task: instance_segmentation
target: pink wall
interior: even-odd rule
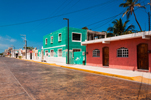
[[[126,69],[131,70],[137,70],[137,45],[141,43],[147,43],[148,45],[148,50],[151,50],[151,38],[150,40],[139,38],[135,38],[137,39],[131,39],[116,41],[110,42],[110,44],[104,44],[100,43],[90,44],[87,45],[86,49],[88,53],[86,56],[87,60],[87,65],[98,66],[102,66],[102,48],[106,46],[109,47],[109,67],[112,68]],[[117,49],[123,47],[127,48],[129,53],[129,57],[117,57]],[[93,57],[93,50],[95,49],[99,49],[100,51],[100,57]],[[151,73],[151,52],[149,55],[149,70]]]

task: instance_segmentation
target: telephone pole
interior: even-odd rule
[[[151,0],[150,1],[150,3],[148,3],[150,6],[150,11],[148,13],[148,18],[149,30],[150,32],[150,22],[151,10]]]
[[[24,43],[25,41],[25,47],[24,45],[25,49],[25,57],[27,60],[27,44],[26,35],[20,35],[25,37]]]

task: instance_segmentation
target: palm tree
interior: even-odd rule
[[[128,34],[133,32],[135,27],[134,25],[129,25],[126,29],[126,26],[129,21],[130,20],[125,21],[123,25],[123,23],[121,17],[118,21],[117,19],[111,23],[115,24],[112,26],[114,27],[110,27],[106,30],[109,31],[111,37],[111,33],[114,35],[119,35]]]
[[[88,29],[86,26],[81,29],[84,29],[88,30]]]
[[[141,6],[141,4],[136,2],[138,2],[138,0],[126,0],[126,3],[123,3],[118,6],[121,7],[125,7],[128,9],[124,12],[123,17],[126,13],[127,17],[127,20],[131,14],[132,16],[132,12],[134,14],[135,20],[137,23],[140,29],[141,32],[142,30],[142,29],[137,19],[134,11],[134,7],[138,7],[145,8],[145,6]]]

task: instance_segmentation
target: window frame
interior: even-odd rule
[[[48,55],[48,50],[45,50],[45,56],[49,57],[48,56],[47,54],[46,56],[46,51]]]
[[[123,47],[119,48],[117,50],[117,57],[124,58],[128,58],[129,56],[129,52],[127,48]]]
[[[54,50],[53,49],[51,50],[50,51],[50,57],[55,57],[54,56]],[[52,56],[52,52],[51,51],[53,51],[53,56]]]
[[[59,42],[62,41],[62,35],[60,32],[58,35],[58,40]],[[59,35],[61,34],[61,37],[59,41]]]
[[[99,57],[100,57],[100,50],[98,49],[94,49],[92,53],[93,53],[93,57]],[[98,50],[99,52],[99,56],[98,55]],[[96,55],[94,55],[95,52]]]
[[[50,43],[53,43],[53,36],[51,36]]]
[[[72,42],[81,42],[82,40],[82,33],[74,32],[72,32],[72,36],[71,40],[72,38]],[[80,40],[73,40],[73,34],[80,34]]]
[[[46,39],[45,37],[45,45],[47,45],[48,41],[47,37]]]
[[[62,54],[61,52],[61,56],[59,56],[60,52],[59,54],[59,50],[63,51],[61,50],[63,49],[58,49],[58,57],[63,57],[62,56]]]

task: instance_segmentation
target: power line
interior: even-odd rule
[[[31,23],[39,21],[53,18],[61,16],[70,14],[82,11],[86,10],[97,7],[97,6],[101,6],[109,2],[108,0],[107,2],[96,5],[82,9],[76,11],[70,12],[67,13],[54,16],[41,19],[31,21],[19,23],[6,25],[1,25],[0,27],[4,27],[11,26],[24,24]],[[112,0],[114,1],[116,0]]]
[[[124,13],[120,13],[116,15],[102,20],[96,22],[85,26],[90,26],[101,22],[109,19],[112,18],[116,17]]]
[[[63,6],[67,0],[66,0],[58,7],[56,7],[58,8],[54,10],[48,17],[52,16],[50,15],[56,15],[53,13],[57,12],[57,10]],[[38,24],[37,27],[41,25],[42,23],[42,22]],[[36,25],[33,29],[32,27],[32,30],[36,28]],[[46,22],[46,20],[42,21],[45,22]],[[48,22],[48,21],[47,20],[47,22]]]
[[[106,4],[109,4],[115,1],[119,1],[117,0],[111,0],[105,3],[103,3],[104,7]],[[69,8],[67,9],[70,9],[77,4],[80,0],[76,2]],[[55,18],[52,22],[51,20],[51,23],[56,20]],[[69,1],[68,5],[70,3]],[[48,23],[47,26],[48,28]],[[96,11],[96,10],[95,9],[95,11]],[[94,12],[94,11],[93,10],[93,12]],[[93,17],[93,16],[92,15],[92,17]],[[46,26],[46,25],[45,24],[45,26]]]
[[[99,12],[103,12],[104,10],[100,10],[101,8],[98,8],[99,9],[89,12],[90,15],[87,16],[85,17],[84,15],[82,18],[80,18],[81,19],[84,18],[85,19],[79,22],[77,22],[76,24],[73,25],[78,25],[79,23],[82,23],[92,18],[92,17],[94,17],[94,16],[99,16],[100,13],[102,15],[102,13]],[[115,1],[112,1],[108,3],[109,4]],[[110,5],[104,5],[104,6],[110,6],[111,7]],[[118,1],[118,0],[117,0]],[[114,6],[114,5],[113,5]],[[102,7],[103,7],[103,6]],[[114,7],[115,8],[115,7]]]
[[[96,29],[103,26],[108,23],[112,20],[113,20],[113,18],[115,18],[120,15],[123,14],[123,11],[125,11],[124,9],[122,12],[118,14],[114,16],[110,17],[100,21],[87,25],[88,26],[89,26],[99,23],[108,19],[112,18],[112,19],[107,22],[104,24],[96,28],[93,29]],[[139,9],[140,8],[136,8],[135,11]]]
[[[102,25],[95,28],[93,29],[97,29],[103,26],[111,21],[118,16],[115,16],[115,17],[108,21]]]
[[[71,1],[66,5],[58,11],[56,12],[58,13],[68,6],[73,0]],[[51,22],[51,23],[56,20],[58,19],[56,18],[52,21]],[[50,23],[46,22],[48,23],[44,26],[46,26]],[[66,0],[66,1],[67,1],[68,0]],[[72,5],[72,7],[73,7],[73,6]],[[63,14],[63,13],[62,12],[62,14]]]

